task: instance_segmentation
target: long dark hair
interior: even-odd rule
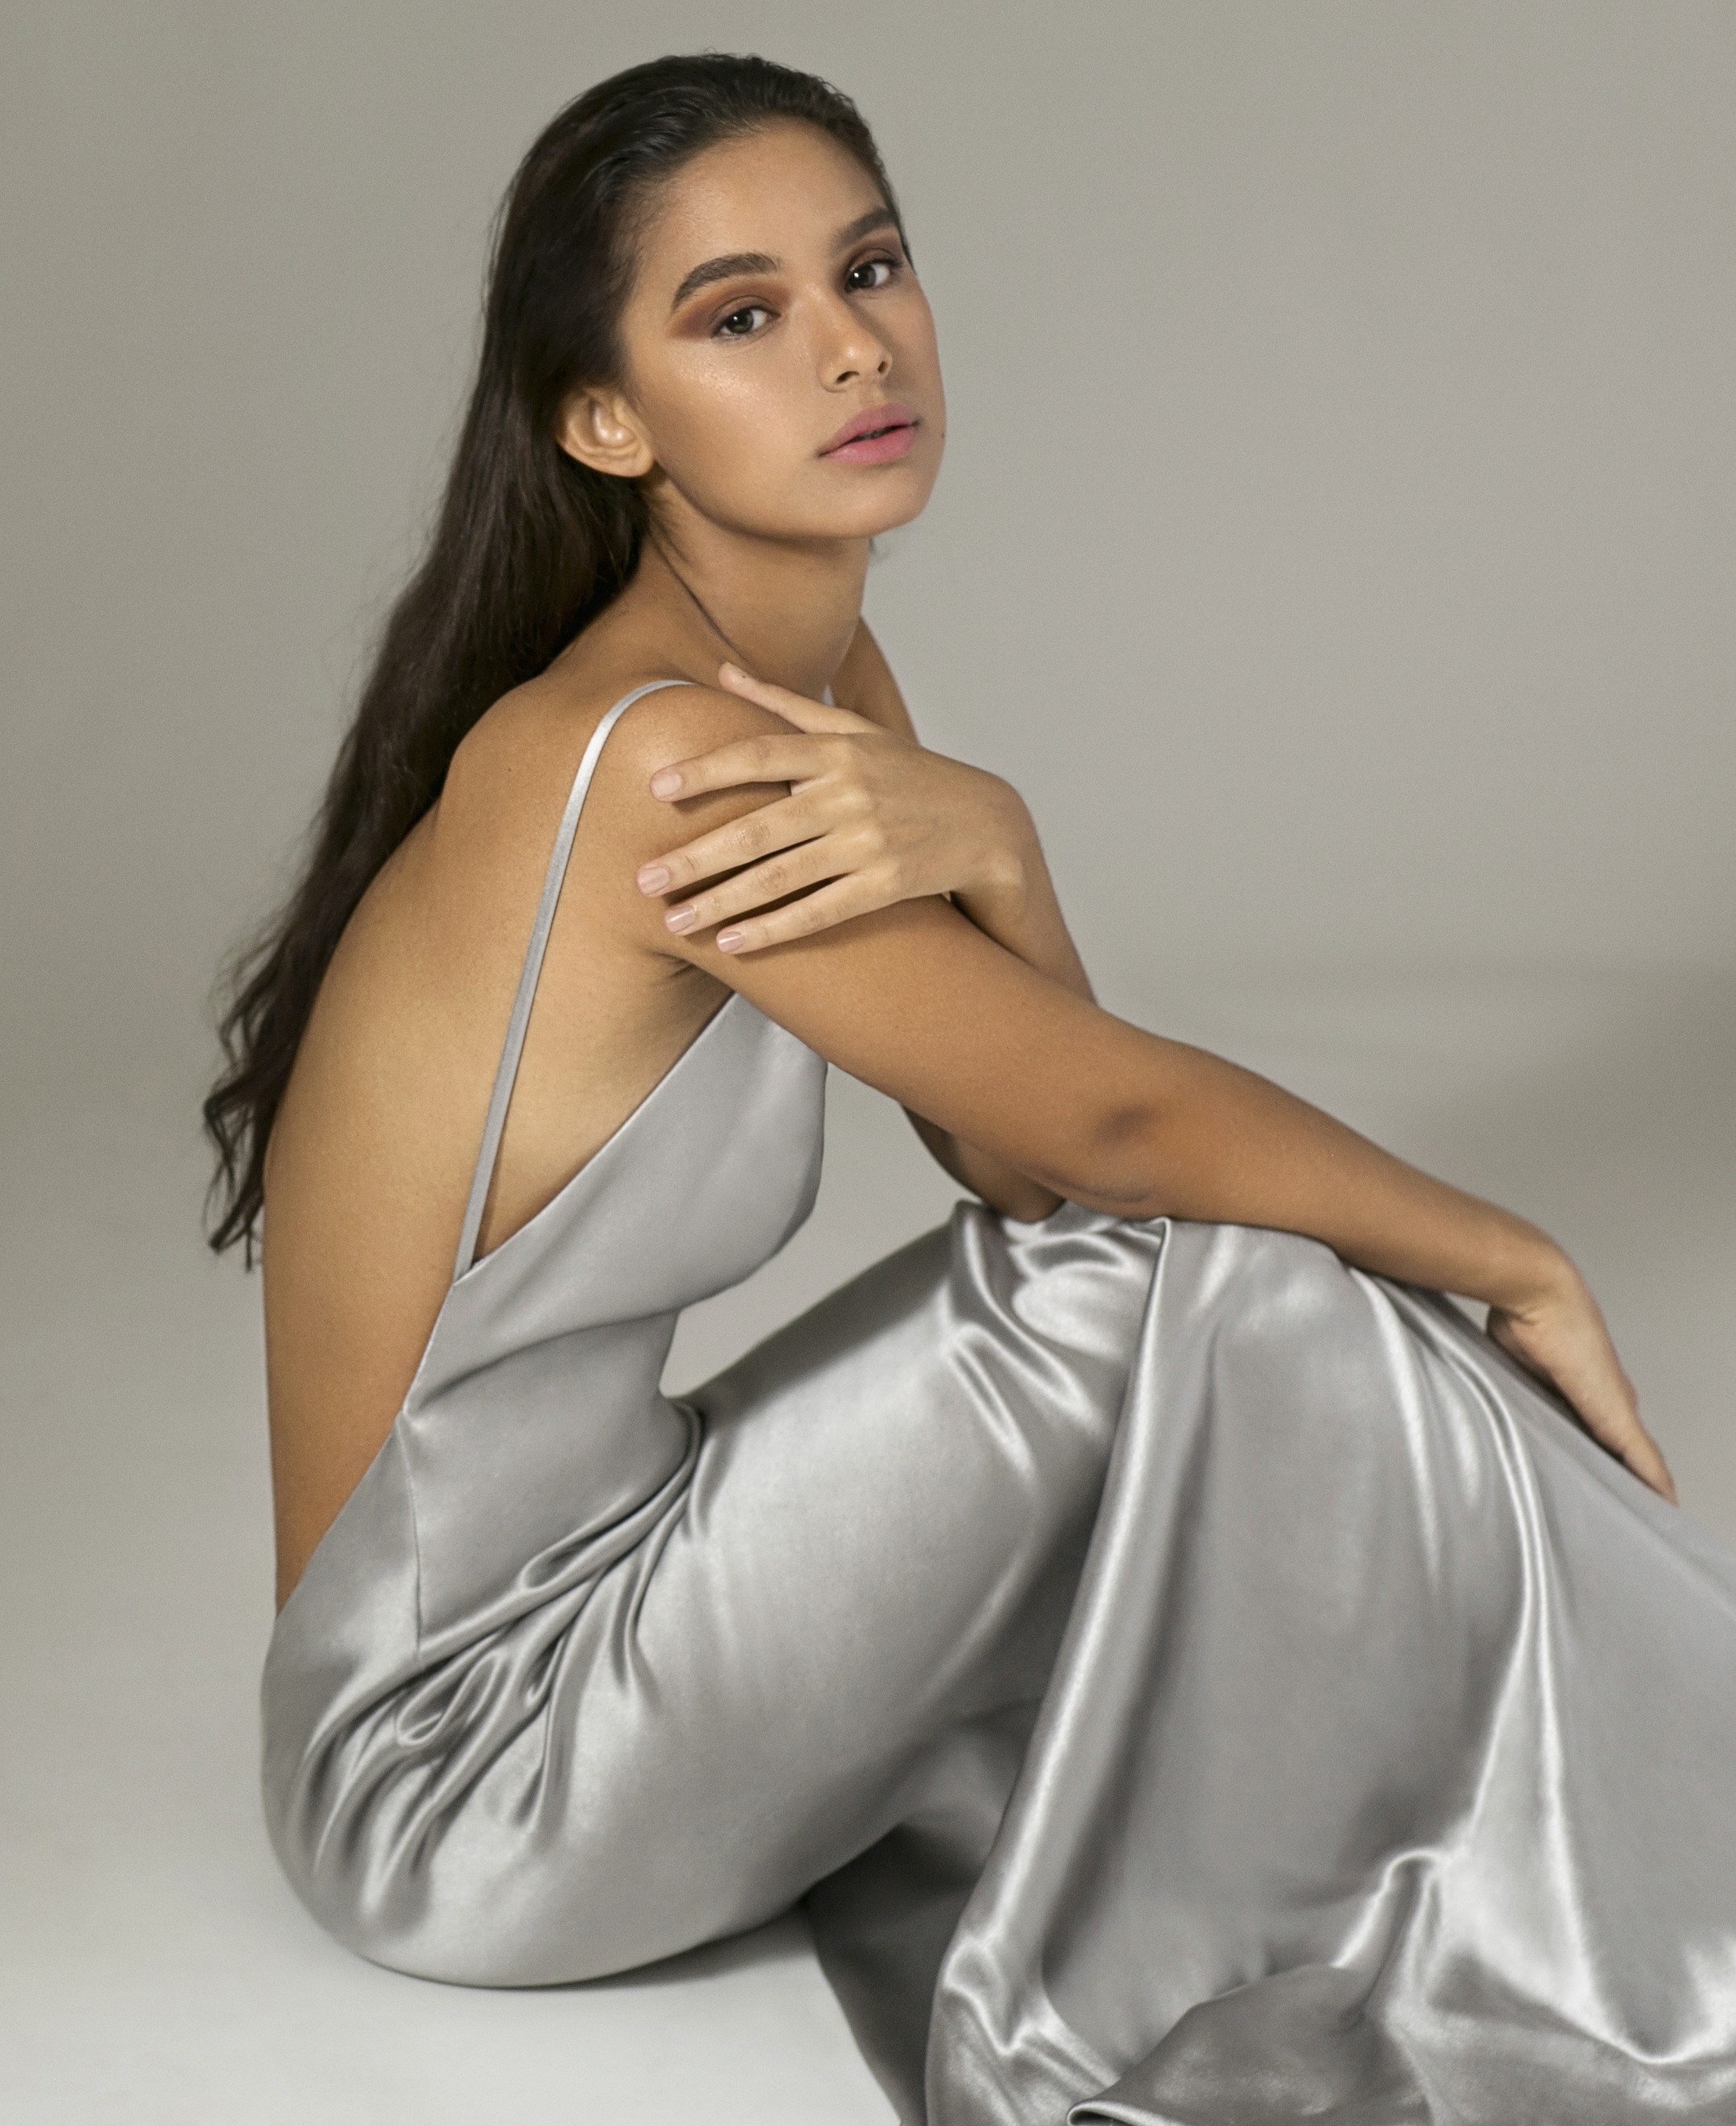
[[[648,522],[641,489],[579,465],[554,440],[559,409],[575,386],[620,380],[617,323],[632,280],[635,233],[658,186],[705,147],[783,120],[820,128],[858,159],[898,211],[875,144],[853,102],[825,81],[756,57],[710,54],[664,58],[621,72],[570,102],[535,141],[514,176],[496,222],[476,378],[425,555],[390,610],[312,831],[300,878],[282,909],[232,966],[219,1028],[226,1065],[202,1110],[217,1155],[208,1238],[215,1250],[242,1241],[251,1267],[262,1210],[265,1149],[318,989],[343,928],[376,872],[438,796],[457,744],[492,702],[535,674],[617,595],[634,574]]]

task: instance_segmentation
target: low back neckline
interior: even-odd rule
[[[738,992],[730,991],[614,1128],[546,1201],[486,1253],[476,1254],[474,1233],[470,1234],[470,1258],[455,1268],[449,1291],[480,1274],[523,1238],[527,1240],[540,1229],[559,1220],[564,1207],[583,1185],[593,1181],[597,1169],[629,1136],[637,1123],[737,1004],[754,1009]]]

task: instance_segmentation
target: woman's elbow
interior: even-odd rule
[[[1158,1141],[1159,1119],[1149,1105],[1106,1108],[1090,1117],[1075,1143],[1068,1146],[1058,1170],[1044,1172],[1041,1182],[1076,1202],[1115,1217],[1139,1221],[1170,1214],[1171,1208]]]

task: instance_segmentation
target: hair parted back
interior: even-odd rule
[[[757,57],[710,54],[660,58],[598,83],[559,111],[524,156],[496,218],[476,376],[424,555],[389,611],[311,833],[300,880],[281,911],[234,964],[219,1028],[226,1066],[202,1108],[216,1156],[209,1242],[219,1251],[240,1240],[252,1263],[263,1203],[265,1149],[317,991],[343,928],[380,867],[438,796],[457,744],[492,703],[535,674],[620,593],[634,574],[648,522],[640,488],[578,465],[554,441],[559,409],[576,386],[620,380],[619,320],[633,280],[636,234],[660,185],[706,147],[782,120],[815,125],[857,158],[899,211],[873,137],[851,101],[823,80]]]

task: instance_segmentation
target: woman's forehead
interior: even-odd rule
[[[762,262],[738,271],[770,271],[833,253],[892,215],[879,186],[854,155],[814,127],[784,123],[706,148],[677,172],[663,187],[641,235],[640,291],[672,303],[680,299],[694,274],[713,261],[733,257]]]

